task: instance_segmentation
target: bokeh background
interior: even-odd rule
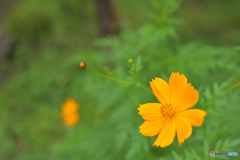
[[[234,0],[182,0],[130,0],[57,0],[53,1],[45,0],[0,0],[0,160],[85,160],[162,159],[215,159],[209,156],[210,151],[221,152],[240,152],[240,106],[240,93],[239,89],[240,73],[240,1]],[[114,82],[96,75],[86,70],[81,70],[78,66],[79,61],[85,61],[89,68],[106,75],[142,84],[150,89],[149,82],[152,78],[161,77],[168,81],[172,72],[180,72],[187,76],[189,82],[199,91],[200,99],[195,108],[203,109],[208,113],[202,126],[193,128],[193,134],[180,147],[176,139],[169,147],[163,148],[151,146],[157,137],[146,137],[140,134],[138,128],[144,121],[138,114],[137,108],[141,104],[158,101],[153,94],[135,85],[128,85]],[[61,107],[67,97],[72,97],[80,106],[79,112],[81,120],[72,128],[63,125],[61,115]],[[128,58],[133,58],[133,64],[128,64]],[[238,159],[238,157],[221,157],[225,158]]]

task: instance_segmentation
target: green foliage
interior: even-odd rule
[[[57,1],[39,0],[25,0],[9,15],[7,20],[5,21],[5,25],[8,30],[13,33],[16,38],[22,42],[29,43],[36,46],[40,45],[41,46],[45,45],[49,46],[54,45],[64,47],[71,47],[77,45],[84,45],[88,44],[91,38],[96,35],[96,19],[93,15],[95,14],[94,7],[92,0],[82,0],[81,3],[77,0],[70,0],[66,1],[62,0]],[[86,15],[90,16],[83,21],[80,18]],[[84,40],[80,38],[81,36],[85,37]],[[84,30],[86,32],[81,32]]]
[[[140,26],[137,30],[124,29],[119,36],[111,36],[93,41],[93,45],[83,48],[82,46],[67,50],[62,50],[58,44],[70,47],[72,43],[77,43],[77,36],[85,31],[71,31],[75,24],[73,19],[68,19],[73,23],[60,26],[60,18],[63,14],[57,2],[50,2],[45,15],[41,6],[39,10],[32,9],[41,17],[44,15],[49,18],[40,19],[32,22],[37,26],[28,26],[29,32],[25,32],[23,27],[30,19],[22,8],[15,13],[23,12],[23,20],[10,20],[10,29],[20,37],[29,41],[37,40],[40,46],[37,55],[29,55],[25,57],[20,57],[24,53],[29,52],[24,44],[19,45],[15,54],[19,55],[19,60],[15,60],[13,64],[6,63],[0,65],[2,70],[12,70],[16,68],[19,72],[14,74],[6,80],[1,89],[0,98],[0,140],[4,145],[0,146],[0,159],[27,160],[38,159],[77,160],[81,159],[85,160],[100,159],[108,160],[117,159],[162,159],[210,159],[210,151],[221,152],[228,152],[232,151],[240,153],[239,136],[240,129],[239,122],[240,103],[239,94],[240,65],[239,47],[233,46],[212,46],[199,42],[182,43],[174,27],[180,21],[173,16],[181,2],[177,0],[161,1],[151,0],[147,6],[154,6],[154,12],[148,12],[153,21]],[[163,148],[152,146],[157,137],[145,137],[139,133],[139,127],[144,121],[138,114],[138,105],[157,101],[153,94],[143,89],[150,89],[149,81],[157,76],[167,80],[172,72],[179,72],[185,74],[189,81],[198,91],[200,95],[199,102],[192,108],[198,108],[204,110],[208,113],[204,120],[204,124],[199,127],[193,127],[193,133],[180,147],[176,139],[169,147]],[[80,105],[79,113],[82,120],[72,128],[67,128],[61,124],[61,106],[67,97],[73,97]],[[123,80],[133,82],[129,84],[119,83],[98,76],[86,70],[80,70],[77,65],[81,61],[85,61],[89,69],[97,71],[103,74]],[[78,7],[82,3],[73,0],[66,2],[60,1],[71,11],[71,15],[79,15]],[[47,29],[37,31],[38,27],[42,28],[46,22]],[[130,57],[134,60],[132,64],[126,63]],[[45,41],[47,36],[51,36],[50,41]],[[26,2],[30,6],[36,3]],[[70,15],[64,15],[67,20]],[[76,33],[75,38],[69,38]],[[54,42],[59,38],[59,44]],[[37,1],[39,5],[44,2]],[[68,29],[63,29],[68,25]]]
[[[211,44],[216,44],[220,45],[223,44],[238,45],[239,41],[240,33],[238,29],[239,23],[238,18],[240,14],[238,7],[240,5],[240,1],[233,0],[225,1],[214,0],[210,1],[205,0],[201,1],[195,0],[190,0],[192,1],[184,0],[178,12],[179,13],[179,17],[183,18],[184,23],[178,29],[181,36],[184,39],[188,41],[189,39],[193,40],[193,37],[197,35],[198,39]]]

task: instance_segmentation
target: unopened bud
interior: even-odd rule
[[[134,71],[136,69],[133,67],[131,67],[131,70]]]
[[[109,68],[106,64],[103,68],[103,71],[108,72],[109,70]]]
[[[141,48],[145,51],[147,51],[149,47],[148,46],[144,46]]]
[[[130,57],[128,60],[129,65],[130,64],[134,63],[133,62],[133,61]]]
[[[85,69],[86,67],[86,63],[83,61],[79,63],[79,67],[82,69]]]

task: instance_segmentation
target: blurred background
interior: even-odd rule
[[[53,1],[45,0],[0,0],[0,159],[7,160],[36,160],[69,159],[74,160],[113,159],[209,159],[209,151],[240,151],[239,139],[240,125],[239,126],[239,89],[240,71],[240,1],[232,0],[182,0],[140,0],[57,0]],[[200,99],[196,107],[208,112],[204,125],[193,129],[193,135],[179,147],[176,138],[172,145],[164,149],[151,146],[157,137],[145,137],[140,134],[138,128],[143,122],[137,111],[138,105],[157,101],[153,94],[132,85],[119,84],[102,78],[78,67],[79,61],[85,61],[89,68],[110,76],[125,80],[140,82],[148,88],[150,79],[157,77],[161,77],[168,81],[171,72],[180,72],[185,74],[190,82],[200,92]],[[72,97],[80,106],[80,121],[72,128],[62,125],[61,108],[67,97]],[[133,64],[126,63],[129,58],[133,58]],[[133,72],[130,67],[142,68]]]

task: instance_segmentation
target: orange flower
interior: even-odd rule
[[[142,135],[149,136],[156,136],[158,133],[158,136],[153,146],[158,146],[165,147],[170,145],[173,141],[177,132],[178,141],[180,146],[187,138],[191,136],[192,132],[192,126],[200,126],[204,121],[204,117],[207,113],[205,111],[197,109],[188,109],[196,104],[199,98],[198,92],[191,84],[187,82],[187,78],[182,74],[176,73],[172,73],[172,74],[169,80],[169,84],[164,80],[160,78],[156,78],[150,82],[150,85],[154,94],[160,103],[149,103],[140,105],[139,112],[142,118],[146,120],[139,128]]]
[[[61,113],[63,120],[63,124],[67,126],[73,127],[80,119],[80,117],[78,113],[78,109],[79,107],[78,103],[73,100],[72,98],[68,98],[64,104],[62,106],[62,115]]]

